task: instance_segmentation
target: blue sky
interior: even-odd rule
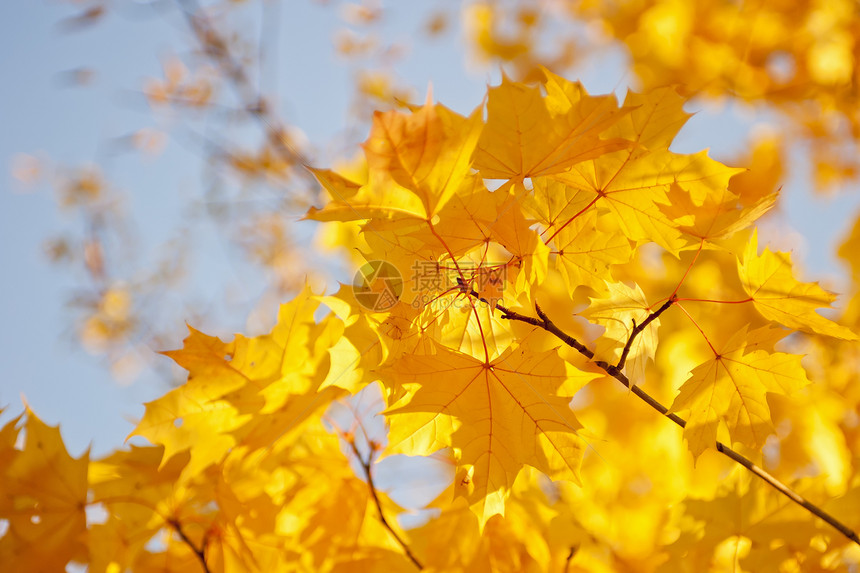
[[[66,303],[76,283],[73,275],[48,263],[43,250],[44,241],[62,229],[75,229],[76,220],[60,213],[49,184],[26,190],[9,173],[15,154],[43,155],[60,164],[98,163],[128,194],[126,209],[133,214],[135,236],[142,245],[157,245],[170,238],[182,224],[183,208],[201,194],[202,156],[188,141],[170,140],[164,153],[155,159],[110,152],[110,140],[156,124],[137,91],[146,77],[160,77],[162,57],[187,50],[190,41],[177,14],[140,16],[148,11],[113,10],[94,28],[64,34],[57,23],[76,10],[50,1],[0,2],[0,76],[5,82],[0,94],[0,227],[0,354],[0,407],[8,407],[1,421],[20,411],[22,393],[38,415],[51,425],[59,423],[72,452],[78,454],[90,445],[97,455],[121,444],[143,411],[142,403],[166,391],[166,381],[151,373],[126,386],[114,382],[102,362],[76,344]],[[279,27],[277,56],[270,63],[276,70],[269,88],[275,87],[284,119],[302,129],[310,140],[324,147],[355,121],[349,114],[352,70],[331,48],[332,33],[342,25],[336,7],[303,0],[285,3],[276,16]],[[458,29],[443,42],[416,41],[424,18],[437,2],[390,3],[383,28],[385,38],[413,44],[409,55],[394,67],[401,80],[421,96],[431,82],[435,99],[464,114],[481,103],[487,83],[496,83],[500,72],[465,63]],[[833,198],[812,197],[803,190],[808,184],[806,166],[799,160],[793,166],[795,177],[784,188],[785,201],[778,216],[762,230],[761,241],[775,241],[779,247],[794,246],[810,280],[841,276],[832,248],[848,231],[859,204],[857,191]],[[695,102],[690,109],[700,111],[684,129],[673,149],[687,152],[709,147],[716,158],[726,158],[764,116],[735,108],[716,111]],[[211,284],[239,284],[236,275],[247,271],[235,265],[211,226],[196,228],[198,244],[205,246],[193,280],[202,298],[218,296]],[[592,61],[570,78],[582,80],[590,93],[623,92],[629,80],[621,50],[609,50],[601,61]],[[244,284],[237,303],[210,318],[210,332],[223,336],[241,330],[262,289]],[[62,73],[84,66],[97,72],[92,86],[64,87]],[[186,315],[166,318],[175,322],[179,334],[173,347],[180,346]],[[260,23],[255,13],[247,15],[250,27]],[[116,4],[143,7],[130,1]]]

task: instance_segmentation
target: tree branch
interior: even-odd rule
[[[416,567],[420,570],[424,568],[421,562],[415,556],[408,545],[398,534],[389,523],[385,517],[377,491],[375,487],[371,471],[372,461],[372,448],[366,460],[362,457],[356,445],[354,440],[347,440],[362,467],[373,500],[377,509],[382,524],[390,533],[401,547],[405,554]]]
[[[201,564],[205,573],[211,573],[205,557],[206,540],[204,536],[204,541],[202,547],[198,549],[183,530],[179,522],[175,519],[170,519],[166,522],[173,527],[184,543],[194,552]]]
[[[495,306],[503,313],[500,318],[524,322],[543,329],[553,334],[567,345],[572,347],[589,359],[593,359],[594,353],[584,345],[579,342],[574,338],[561,331],[536,304],[535,306],[539,319],[534,318],[519,314],[500,305]]]
[[[571,546],[569,553],[565,561],[564,573],[568,573],[570,566],[571,561],[575,555],[578,549],[578,546]]]
[[[634,327],[623,349],[622,353],[616,366],[617,370],[622,370],[635,338],[653,321],[658,318],[661,314],[673,305],[677,297],[674,293],[658,310],[650,314],[641,324],[637,325],[634,318],[633,323]]]
[[[584,345],[558,328],[543,312],[537,304],[535,306],[539,319],[526,316],[497,305],[502,312],[501,318],[526,323],[550,332],[569,346],[575,349],[612,377],[619,381],[647,404],[682,428],[686,426],[687,421],[673,413],[646,392],[637,386],[633,385],[621,369],[634,337],[676,301],[673,295],[656,311],[650,315],[642,324],[635,327],[626,345],[618,364],[613,365],[601,360],[593,361],[594,353]],[[741,465],[791,500],[830,525],[851,541],[860,545],[860,538],[856,532],[822,509],[804,498],[747,458],[721,442],[716,441],[716,450]]]

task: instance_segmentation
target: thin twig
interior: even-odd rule
[[[619,370],[623,369],[624,365],[632,346],[634,340],[650,323],[656,319],[665,311],[673,305],[677,297],[674,293],[659,309],[650,314],[642,323],[637,325],[634,319],[633,323],[634,327],[623,349],[622,353],[616,366]]]
[[[179,522],[175,519],[168,520],[168,524],[172,526],[186,545],[194,552],[201,564],[205,573],[211,573],[205,558],[206,539],[204,539],[202,547],[198,549],[183,530]]]
[[[501,305],[496,306],[503,313],[501,318],[523,322],[539,327],[553,334],[567,345],[572,347],[589,359],[593,359],[594,353],[584,345],[562,331],[556,326],[540,308],[539,305],[535,304],[536,311],[540,319],[538,319],[519,314],[506,308]]]
[[[366,460],[362,457],[356,445],[354,440],[347,440],[351,448],[363,469],[370,493],[378,512],[382,524],[390,533],[401,547],[406,555],[420,571],[424,568],[421,562],[415,556],[408,545],[398,534],[389,523],[384,514],[381,504],[373,479],[371,470],[372,462],[372,448]]]
[[[804,498],[747,458],[721,442],[716,441],[716,450],[744,467],[791,500],[830,525],[856,544],[860,545],[860,538],[856,532],[822,509]],[[496,306],[503,312],[501,318],[527,323],[546,330],[588,358],[593,359],[594,353],[574,338],[559,329],[536,304],[536,309],[539,319],[523,315],[500,306]],[[613,365],[601,360],[597,360],[593,363],[620,382],[651,407],[684,429],[687,421],[673,413],[642,389],[632,384],[620,367],[624,365],[620,359],[618,365]],[[675,302],[673,296],[638,327],[640,332],[652,320]],[[634,335],[632,333],[627,345],[629,346]]]
[[[569,553],[565,561],[564,573],[568,573],[571,561],[577,552],[578,546],[575,545],[570,547]]]

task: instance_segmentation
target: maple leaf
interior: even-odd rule
[[[253,417],[260,412],[282,408],[287,397],[305,395],[311,404],[322,405],[317,393],[327,373],[328,361],[320,364],[327,348],[314,348],[314,341],[332,345],[331,337],[323,336],[326,326],[316,325],[313,314],[319,303],[307,288],[293,300],[281,307],[278,322],[270,334],[252,338],[237,335],[232,342],[226,343],[189,327],[190,333],[182,349],[164,353],[189,370],[189,379],[184,385],[147,404],[144,416],[130,436],[141,435],[152,443],[165,446],[164,462],[178,452],[190,448],[192,456],[187,471],[192,474],[219,460],[257,425],[267,420]],[[354,381],[351,376],[339,378],[340,384]],[[328,398],[333,398],[338,394],[329,392]],[[270,426],[263,434],[270,435]],[[305,408],[308,415],[314,410]]]
[[[618,359],[636,324],[642,324],[651,314],[650,307],[641,288],[638,284],[631,287],[621,282],[606,282],[606,295],[592,298],[589,307],[580,314],[605,328],[605,332],[597,344],[596,353],[602,355],[609,352]],[[638,335],[631,346],[627,359],[627,370],[633,382],[644,379],[646,363],[649,359],[653,359],[657,344],[657,331],[659,327],[659,319],[655,319]]]
[[[552,228],[559,229],[586,212],[595,201],[595,195],[588,190],[571,187],[553,178],[545,177],[537,177],[532,179],[533,189],[523,200],[523,208],[530,212],[548,231]]]
[[[463,184],[438,213],[438,221],[434,220],[433,228],[423,222],[410,230],[409,236],[421,241],[417,251],[428,254],[437,259],[445,255],[456,258],[466,255],[469,251],[486,243],[490,238],[490,230],[498,224],[500,195],[489,191],[481,178],[473,175],[464,179]],[[444,237],[444,245],[439,241],[438,236]]]
[[[722,565],[721,570],[763,571],[771,568],[774,564],[795,562],[798,554],[804,552],[821,530],[803,514],[802,510],[774,491],[754,482],[749,483],[742,474],[734,474],[724,481],[711,498],[694,497],[684,501],[685,515],[698,524],[697,528],[683,532],[680,538],[667,548],[672,558],[665,569],[669,571],[692,571],[713,570],[714,565]],[[818,569],[813,566],[811,570],[826,572],[827,568]]]
[[[597,206],[614,214],[623,233],[632,241],[652,241],[674,254],[687,243],[677,226],[659,207],[668,203],[667,194],[673,188],[698,197],[709,197],[716,193],[721,195],[727,186],[729,178],[742,170],[725,166],[708,157],[706,151],[690,155],[681,155],[660,148],[645,152],[621,151],[602,157],[598,160],[580,163],[566,172],[552,177],[577,189],[590,190],[598,197]]]
[[[162,464],[164,449],[160,446],[141,447],[132,445],[130,451],[116,451],[105,457],[90,463],[88,478],[93,495],[93,502],[103,504],[108,514],[108,520],[100,527],[90,528],[90,541],[91,567],[97,570],[101,561],[114,562],[122,566],[129,566],[143,550],[148,541],[165,526],[164,518],[156,510],[167,499],[174,499],[183,469],[190,459],[187,451],[174,456]]]
[[[368,182],[362,184],[353,181],[330,170],[312,169],[310,170],[333,198],[322,208],[311,207],[305,216],[309,219],[320,221],[349,221],[367,219],[375,217],[390,218],[394,216],[409,217],[420,220],[426,218],[426,211],[418,196],[398,184],[384,172],[375,171]]]
[[[846,340],[858,340],[858,335],[848,328],[838,324],[818,314],[815,309],[823,307],[828,308],[837,296],[824,290],[816,283],[801,283],[794,276],[789,253],[773,252],[767,248],[758,256],[757,230],[752,236],[742,258],[738,262],[738,269],[743,288],[751,298],[755,307],[765,318],[804,332],[822,334]]]
[[[634,253],[627,238],[607,224],[615,220],[607,216],[599,217],[596,211],[590,210],[560,230],[553,239],[556,246],[556,265],[562,273],[570,290],[584,284],[600,294],[607,294],[608,285],[614,283],[610,271],[610,266],[627,263]]]
[[[570,397],[596,375],[577,370],[562,361],[555,350],[532,352],[526,345],[507,351],[490,363],[441,347],[434,356],[403,356],[387,373],[400,379],[402,384],[413,388],[411,395],[385,412],[390,424],[389,451],[412,455],[427,455],[446,447],[453,448],[457,462],[455,489],[458,495],[466,498],[483,526],[492,515],[504,513],[504,500],[520,469],[527,463],[555,479],[578,480],[578,468],[584,444],[577,435],[580,426],[569,406]]]
[[[86,550],[83,542],[87,527],[85,509],[87,505],[87,472],[89,461],[89,451],[76,459],[71,457],[65,448],[58,427],[46,426],[28,407],[25,425],[26,439],[22,450],[16,452],[10,463],[0,469],[0,483],[3,487],[3,493],[0,497],[0,519],[7,520],[8,528],[0,540],[0,560],[5,570],[44,573],[63,571],[70,560],[84,557]],[[3,437],[11,437],[17,418],[2,430]]]
[[[786,332],[766,326],[748,333],[744,326],[711,359],[693,369],[688,380],[684,382],[670,409],[673,413],[689,410],[684,436],[694,457],[698,457],[705,449],[715,447],[719,425],[724,423],[732,440],[757,449],[762,447],[768,435],[774,431],[766,393],[789,395],[809,383],[801,364],[801,356],[766,350]]]
[[[666,195],[669,204],[659,206],[662,212],[676,223],[681,231],[702,240],[708,240],[726,237],[748,226],[772,208],[777,198],[777,194],[768,195],[749,206],[739,205],[740,198],[727,189],[721,193],[715,193],[698,199],[673,184]]]
[[[371,174],[377,171],[386,172],[400,185],[418,195],[423,205],[427,218],[432,218],[458,190],[462,181],[469,173],[473,151],[477,143],[483,122],[479,107],[466,119],[441,105],[431,106],[428,93],[428,101],[423,107],[410,115],[394,111],[374,114],[373,125],[370,136],[364,146]]]
[[[531,222],[526,219],[515,197],[498,197],[497,218],[490,230],[490,234],[493,240],[510,252],[514,258],[508,268],[512,273],[514,268],[520,269],[515,276],[509,276],[508,281],[514,283],[518,292],[527,292],[532,285],[539,284],[545,279],[548,267],[549,250],[540,238],[537,232],[529,226]]]
[[[582,209],[594,204],[601,210],[607,210],[617,218],[619,227],[629,239],[636,241],[653,240],[674,254],[685,244],[676,225],[661,212],[661,205],[668,203],[666,196],[672,186],[681,191],[695,196],[700,204],[706,198],[724,191],[731,176],[741,170],[728,168],[708,158],[704,152],[693,155],[679,155],[669,152],[668,147],[690,115],[683,111],[683,100],[673,88],[662,88],[646,94],[628,93],[623,109],[631,110],[606,130],[605,136],[629,140],[634,145],[578,164],[563,173],[556,174],[551,177],[587,194],[576,198],[584,206],[567,212],[568,220],[558,219],[553,220],[556,234],[577,217]]]
[[[633,150],[634,154],[641,153],[643,149],[653,149],[668,148],[692,114],[687,113],[682,109],[687,100],[678,93],[677,87],[668,86],[656,88],[645,93],[628,92],[623,105],[631,111],[610,128],[607,134],[629,139],[638,143],[639,147]]]
[[[630,147],[632,142],[621,139],[601,139],[600,135],[623,115],[614,96],[589,96],[580,84],[569,82],[545,70],[547,97],[542,96],[540,87],[514,83],[504,77],[500,86],[488,89],[487,122],[481,134],[474,160],[474,166],[485,179],[509,179],[541,176],[561,172],[579,162],[598,157],[609,152]]]
[[[376,380],[375,374],[369,372],[407,352],[421,354],[427,339],[426,335],[416,323],[419,311],[415,306],[401,302],[383,312],[374,311],[359,304],[351,287],[343,284],[337,293],[319,299],[329,306],[345,324],[343,340],[348,341],[354,350],[350,350],[350,354],[357,351],[360,356],[360,363],[350,365],[354,370],[366,372],[367,382]],[[336,370],[338,364],[342,362],[342,356],[333,356],[337,345],[330,350],[332,357],[332,371]]]
[[[472,184],[471,160],[483,123],[479,108],[475,110],[467,119],[438,104],[434,106],[428,103],[411,114],[394,111],[375,114],[370,135],[364,145],[368,168],[368,180],[364,183],[356,182],[330,170],[310,169],[333,199],[321,209],[311,208],[306,217],[321,221],[369,219],[374,217],[432,219],[461,188]]]

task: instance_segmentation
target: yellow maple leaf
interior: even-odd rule
[[[555,479],[578,480],[578,469],[584,445],[576,433],[581,427],[569,406],[570,397],[596,375],[580,371],[562,361],[555,350],[531,352],[526,345],[508,350],[490,363],[441,347],[434,356],[405,356],[394,364],[388,374],[396,377],[412,391],[408,397],[385,412],[391,425],[389,451],[414,455],[427,455],[446,447],[453,448],[457,464],[455,490],[458,495],[466,498],[483,526],[492,515],[504,513],[504,501],[516,476],[524,465],[531,465]]]
[[[748,333],[746,326],[739,331],[709,360],[693,369],[687,381],[683,384],[670,409],[673,413],[689,410],[684,436],[694,457],[698,457],[705,449],[715,447],[719,424],[726,426],[732,440],[757,449],[762,447],[768,435],[773,432],[770,410],[766,397],[767,393],[789,394],[810,383],[801,365],[801,356],[768,350],[786,332],[766,326]]]
[[[46,426],[28,407],[25,425],[26,438],[22,450],[15,452],[10,463],[0,469],[0,482],[3,492],[0,496],[0,520],[7,520],[8,528],[0,539],[0,563],[5,571],[24,571],[36,573],[64,571],[69,560],[85,557],[84,543],[87,526],[85,510],[87,505],[87,475],[89,452],[76,459],[71,457],[64,446],[58,427]],[[12,431],[18,419],[14,419],[2,432],[4,437],[17,433]]]
[[[483,124],[480,109],[476,109],[469,117],[463,117],[438,104],[433,106],[428,102],[410,114],[394,111],[375,114],[370,135],[364,145],[368,171],[366,181],[355,181],[333,171],[324,169],[310,169],[332,198],[322,209],[311,208],[306,216],[311,219],[322,221],[345,221],[374,218],[412,218],[431,220],[462,187],[471,185],[471,160]]]
[[[478,140],[483,122],[480,109],[476,109],[467,119],[438,104],[432,106],[429,99],[425,105],[413,113],[407,114],[395,111],[374,114],[373,125],[370,136],[364,146],[371,174],[377,171],[384,172],[400,185],[418,195],[424,208],[427,218],[432,218],[457,191],[462,181],[469,173],[472,155]]]
[[[613,284],[609,266],[628,262],[633,254],[630,242],[623,234],[612,228],[606,229],[602,223],[607,223],[612,219],[605,215],[599,218],[596,211],[590,210],[567,225],[556,234],[554,240],[556,247],[556,266],[562,273],[571,291],[581,285],[587,286],[599,293],[606,293],[608,284]]]
[[[682,534],[681,538],[666,548],[675,567],[667,569],[674,571],[763,571],[773,568],[774,564],[794,562],[821,533],[820,525],[806,516],[801,508],[793,504],[778,492],[756,481],[751,481],[744,474],[735,472],[722,481],[721,486],[708,497],[690,497],[684,503],[685,516],[697,524],[695,529]],[[829,567],[818,567],[811,558],[811,571],[827,571]]]
[[[550,177],[537,177],[532,179],[533,189],[523,200],[523,207],[531,213],[548,231],[561,229],[571,219],[575,219],[587,211],[595,201],[596,197],[590,190],[574,188]],[[547,242],[551,239],[546,237]]]
[[[259,413],[283,408],[288,396],[308,396],[309,403],[318,407],[324,405],[317,393],[328,372],[327,349],[320,346],[333,343],[331,333],[326,337],[327,325],[316,325],[313,315],[319,303],[307,287],[294,300],[281,306],[278,322],[270,334],[249,338],[239,335],[229,344],[191,328],[183,349],[164,353],[189,370],[188,382],[147,404],[143,418],[129,437],[139,435],[165,448],[163,463],[176,453],[190,448],[191,460],[186,471],[192,474],[222,459],[240,440],[260,433],[254,428],[272,420],[255,417]],[[329,381],[334,385],[353,382],[353,377],[345,372],[343,376]],[[270,424],[261,434],[272,437]],[[338,392],[328,392],[325,397],[332,400]],[[307,416],[315,410],[304,408]]]
[[[103,504],[108,514],[105,523],[90,527],[90,567],[98,571],[101,564],[115,563],[123,567],[129,567],[154,535],[165,526],[165,516],[158,514],[157,509],[165,499],[173,499],[184,467],[189,461],[188,451],[178,454],[162,465],[163,447],[140,447],[132,445],[130,451],[116,451],[105,457],[90,463],[88,478],[93,496],[93,503]]]
[[[606,333],[599,339],[595,350],[597,354],[603,356],[609,354],[619,358],[636,325],[641,324],[649,317],[652,312],[641,288],[638,284],[631,287],[622,282],[606,282],[606,295],[591,298],[590,306],[581,313],[584,317],[604,327]],[[628,375],[635,383],[644,378],[646,364],[649,359],[653,359],[657,344],[657,332],[660,322],[656,318],[633,340],[626,362]]]
[[[680,95],[675,87],[668,86],[656,88],[645,93],[628,92],[623,106],[632,110],[609,129],[607,135],[626,138],[637,142],[640,149],[651,149],[668,148],[680,130],[691,116],[682,109],[687,100]]]
[[[822,334],[846,340],[858,340],[858,335],[848,328],[838,324],[816,313],[817,308],[828,308],[837,296],[824,290],[816,283],[802,283],[793,276],[791,259],[789,253],[773,252],[767,248],[758,256],[757,230],[750,239],[742,259],[738,261],[738,269],[743,288],[750,297],[756,308],[765,318],[804,332]]]
[[[316,178],[332,197],[322,208],[311,207],[306,214],[306,218],[319,221],[351,221],[378,217],[389,218],[395,216],[415,218],[419,220],[426,218],[426,212],[419,197],[397,183],[385,172],[375,171],[367,182],[361,183],[353,181],[331,170],[319,169],[310,169]]]
[[[730,177],[742,170],[728,167],[708,157],[706,151],[690,155],[675,154],[663,147],[646,152],[621,151],[601,157],[598,161],[583,162],[574,166],[571,170],[553,177],[577,189],[590,190],[600,198],[596,206],[614,214],[621,229],[628,238],[635,241],[653,241],[672,253],[677,253],[686,243],[677,225],[661,211],[660,206],[668,203],[667,194],[672,187],[699,198],[722,193],[727,186]]]
[[[691,195],[699,205],[712,195],[722,196],[730,177],[741,170],[727,167],[709,158],[705,152],[689,155],[672,154],[667,148],[690,115],[683,111],[684,100],[673,88],[661,88],[646,94],[628,93],[622,109],[630,111],[605,130],[605,137],[631,141],[630,146],[571,166],[569,170],[551,176],[581,193],[574,194],[577,209],[567,209],[564,217],[553,217],[553,237],[579,216],[582,209],[595,205],[598,210],[611,212],[622,231],[632,241],[654,241],[674,254],[686,244],[677,225],[661,211],[661,206],[669,203],[665,195],[672,189]]]
[[[777,199],[777,194],[766,195],[751,205],[744,206],[740,198],[727,189],[697,198],[681,189],[676,185],[672,185],[666,195],[669,203],[665,205],[659,205],[661,211],[676,223],[681,231],[702,240],[710,240],[726,237],[748,226],[771,208]]]
[[[504,77],[501,86],[488,89],[487,122],[481,134],[474,160],[474,166],[485,179],[514,179],[560,173],[576,163],[597,157],[609,152],[630,147],[633,143],[619,138],[601,139],[600,135],[623,115],[614,96],[590,96],[579,83],[570,82],[545,70],[547,96],[542,96],[541,87],[512,82]]]

